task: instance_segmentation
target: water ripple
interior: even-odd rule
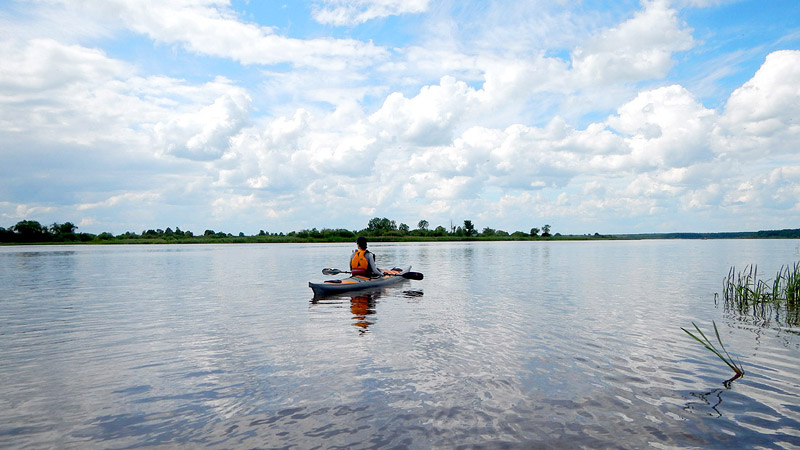
[[[712,302],[713,292],[731,264],[708,255],[747,253],[754,263],[780,256],[782,248],[768,241],[757,251],[740,242],[705,242],[421,244],[379,246],[381,259],[412,262],[427,278],[371,292],[312,300],[306,283],[319,277],[317,268],[332,265],[350,246],[234,246],[87,248],[52,250],[0,249],[0,280],[6,289],[0,302],[0,353],[0,448],[124,448],[131,447],[290,448],[453,448],[619,447],[698,448],[750,447],[779,448],[800,447],[800,384],[796,376],[800,352],[795,332],[734,320]],[[747,374],[727,388],[721,383],[733,375],[726,365],[679,330],[694,322],[707,330],[715,320],[726,346],[743,364]],[[289,275],[282,268],[288,259],[315,270]],[[664,274],[664,267],[675,267],[678,260],[683,270]]]

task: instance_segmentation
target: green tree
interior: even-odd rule
[[[79,228],[70,222],[67,222],[63,224],[54,223],[49,227],[49,231],[55,241],[63,242],[64,241],[74,241],[79,239],[75,232]]]
[[[16,235],[16,240],[23,242],[42,242],[49,241],[51,236],[48,232],[47,228],[43,226],[37,221],[23,220],[12,226],[12,230]]]
[[[50,227],[51,233],[56,234],[60,234],[64,235],[69,234],[74,234],[78,227],[71,222],[67,222],[63,224],[53,223]]]
[[[550,232],[551,226],[548,224],[547,224],[542,227],[542,237],[549,237],[551,236]]]
[[[398,228],[401,234],[405,235],[409,233],[410,229],[410,228],[407,224],[403,223],[401,223]]]
[[[0,242],[13,242],[14,240],[14,233],[12,230],[4,228],[5,227],[0,227]]]
[[[387,218],[381,218],[375,217],[369,221],[366,231],[372,235],[379,236],[387,233],[391,231],[396,231],[397,227],[396,222]]]
[[[484,236],[491,236],[495,235],[495,230],[491,228],[487,227],[486,227],[482,230],[481,235]]]
[[[336,229],[328,230],[328,233],[324,233],[326,237],[331,236],[331,237],[350,238],[355,237],[355,233],[349,230],[342,228],[338,228],[340,229]]]
[[[431,233],[432,237],[433,236],[439,237],[447,235],[447,229],[440,225],[435,228]]]
[[[471,220],[465,220],[464,223],[463,231],[464,235],[468,236],[472,236],[476,234],[477,232],[474,225]]]
[[[531,228],[530,232],[530,236],[535,237],[537,237],[541,229],[533,227],[535,228]]]
[[[429,223],[428,221],[423,219],[418,222],[418,229],[425,231],[427,231],[428,227],[429,227]]]

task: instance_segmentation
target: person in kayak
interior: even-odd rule
[[[354,250],[351,256],[350,265],[351,273],[354,275],[359,275],[371,277],[378,277],[383,276],[383,274],[376,265],[373,253],[367,250],[367,240],[363,237],[357,237],[357,249]]]

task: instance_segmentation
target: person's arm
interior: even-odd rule
[[[367,252],[367,257],[369,269],[373,275],[382,275],[382,272],[378,268],[375,261],[373,252]]]

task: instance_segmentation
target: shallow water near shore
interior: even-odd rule
[[[381,268],[410,264],[425,277],[424,281],[407,280],[383,289],[314,299],[307,282],[323,280],[322,267],[345,268],[353,244],[316,244],[3,247],[0,252],[0,448],[125,448],[146,446],[227,448],[522,447],[800,447],[800,327],[775,319],[732,316],[714,298],[730,268],[756,264],[765,278],[773,277],[780,266],[800,261],[799,240],[656,240],[652,241],[414,243],[370,245]],[[734,373],[721,361],[680,330],[694,323],[711,334],[715,320],[726,348],[743,364],[746,374],[727,389],[722,383]]]

